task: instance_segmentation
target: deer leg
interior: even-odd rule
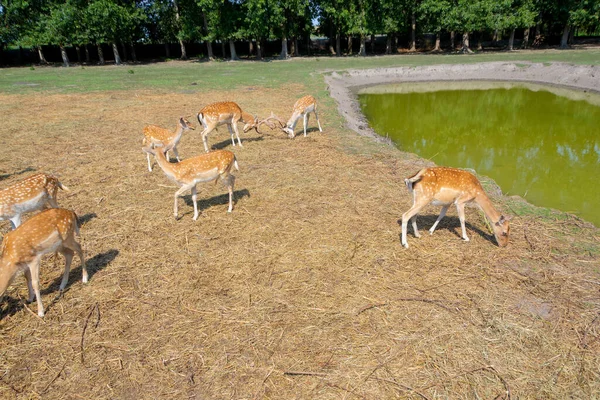
[[[174,146],[172,150],[175,155],[178,162],[180,162],[181,161],[177,150],[176,147],[175,148]]]
[[[152,171],[152,170],[150,158],[150,154],[148,153],[146,154],[147,156],[148,169],[151,173]]]
[[[462,232],[462,237],[465,241],[469,241],[469,239],[466,233],[465,222],[465,215],[464,211],[465,203],[456,203],[457,210],[461,226]]]
[[[303,121],[304,137],[306,137],[306,131],[308,120],[308,113],[305,113],[303,116]]]
[[[210,130],[207,126],[201,134],[205,150],[205,152],[209,152],[208,144],[207,141],[207,137],[210,132],[215,128],[211,129]]]
[[[443,206],[439,215],[437,219],[429,231],[430,235],[434,232],[438,224],[444,217],[449,207],[449,205],[445,205],[447,206]]]
[[[322,132],[322,130],[318,116],[316,109],[314,111],[315,115],[318,125],[319,131]]]
[[[70,271],[70,267],[73,259],[74,251],[68,248],[65,248],[60,251],[63,255],[65,258],[65,267],[62,280],[60,285],[59,288],[60,291],[63,291],[67,285]]]
[[[30,303],[34,301],[35,295],[32,285],[32,278],[31,273],[29,267],[26,267],[24,271],[24,275],[27,283],[28,289],[28,302]]]
[[[194,221],[197,220],[199,212],[198,213],[197,200],[197,187],[194,185],[191,189],[192,198],[194,209],[194,215],[193,219]]]
[[[403,214],[402,219],[402,245],[406,248],[408,248],[407,235],[407,228],[409,220],[414,216],[415,216],[424,208],[427,203],[415,203],[408,211]]]
[[[415,237],[420,238],[421,236],[418,230],[416,221],[417,219],[417,215],[414,215],[410,220],[412,225]]]
[[[34,291],[38,306],[38,316],[43,318],[44,314],[44,309],[41,298],[41,294],[39,288],[39,278],[40,260],[41,256],[38,256],[27,265],[29,269],[31,274],[31,282],[33,290]]]
[[[174,215],[176,220],[178,217],[178,197],[188,190],[192,189],[191,188],[190,186],[183,186],[175,193],[174,198]]]
[[[22,215],[18,214],[11,218],[10,219],[12,227],[13,230],[17,228],[21,223],[21,216]]]
[[[227,187],[228,188],[229,198],[229,202],[228,213],[231,213],[233,208],[233,199],[234,189],[235,177],[232,175],[228,175],[227,177],[223,179],[223,181]]]
[[[233,129],[235,133],[238,140],[238,143],[240,147],[244,147],[243,146],[240,139],[239,134],[238,127],[236,122],[234,125],[233,123]],[[232,135],[232,141],[233,139],[233,133]],[[235,146],[235,143],[234,144]]]

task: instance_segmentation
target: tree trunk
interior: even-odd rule
[[[101,44],[97,44],[97,49],[99,61],[100,66],[105,64],[105,60]]]
[[[257,39],[256,44],[256,57],[258,60],[262,60],[262,46],[261,39]]]
[[[181,50],[181,59],[183,60],[187,60],[188,58],[186,46],[183,40],[179,40],[179,42]]]
[[[254,51],[254,43],[252,39],[249,39],[248,48],[248,57],[246,58],[250,59]]]
[[[205,40],[207,48],[207,54],[209,62],[214,60],[214,54],[212,46],[212,42],[209,40]],[[208,26],[206,16],[206,14],[202,12],[204,30],[207,35],[208,33]]]
[[[374,34],[371,34],[370,38],[371,42],[370,44],[371,50],[371,54],[375,54],[376,48],[375,44],[376,40],[376,38]]]
[[[287,42],[287,37],[283,36],[281,40],[282,46],[282,47],[279,59],[288,59],[289,57]]]
[[[63,61],[63,66],[65,67],[69,67],[70,65],[69,59],[65,48],[64,45],[60,45],[59,47],[60,47],[61,56]]]
[[[497,45],[498,38],[499,34],[499,30],[497,29],[495,29],[492,38],[492,45],[495,46]]]
[[[181,59],[183,60],[187,60],[188,58],[186,48],[184,43],[183,40],[179,39],[180,46],[181,50]],[[180,17],[178,1],[177,0],[173,0],[175,15],[177,23],[177,25],[180,25]]]
[[[526,28],[524,32],[524,36],[523,40],[522,47],[523,48],[525,49],[529,47],[529,41],[530,31],[530,27]]]
[[[235,61],[239,60],[239,57],[237,55],[235,47],[235,43],[233,39],[230,39],[229,41],[230,55],[231,56],[230,59],[231,61]]]
[[[294,57],[295,56],[297,55],[297,50],[296,45],[297,43],[295,37],[292,37],[291,41],[290,39],[290,56]]]
[[[46,59],[45,58],[42,48],[42,46],[39,46],[37,47],[39,59],[41,64],[46,64],[48,63]]]
[[[440,52],[441,50],[441,35],[439,31],[436,33],[435,46],[433,50],[435,52]]]
[[[513,51],[514,49],[514,42],[515,32],[515,28],[512,28],[510,34],[509,38],[508,49],[509,51]]]
[[[86,64],[90,64],[91,60],[89,49],[87,44],[84,45],[85,56],[85,60]]]
[[[411,41],[409,51],[412,52],[416,52],[416,17],[414,11],[413,11],[411,15]]]
[[[386,43],[386,47],[385,54],[391,54],[392,52],[391,47],[392,49],[392,34],[388,33],[387,36]]]
[[[170,47],[168,43],[164,43],[165,55],[166,58],[170,59],[171,57]]]
[[[463,34],[462,41],[462,47],[461,52],[464,53],[473,53],[469,46],[469,34],[468,32],[464,32]]]
[[[361,34],[360,37],[360,45],[359,54],[357,55],[365,57],[367,55],[366,52],[366,36],[363,34]]]
[[[121,65],[122,63],[118,48],[116,43],[114,41],[112,44],[112,48],[115,61],[116,66],[117,65]]]
[[[478,32],[477,49],[478,51],[482,51],[483,49],[482,40],[483,34],[483,30],[481,30]]]
[[[450,34],[450,48],[452,52],[455,51],[455,31],[451,31]]]
[[[338,32],[336,35],[336,56],[341,56],[341,34]]]
[[[564,28],[560,46],[561,49],[565,49],[569,47],[568,40],[571,27],[567,24]]]
[[[352,39],[353,39],[352,35],[348,35],[347,38],[347,53],[348,55],[352,55],[353,54],[352,43]]]
[[[80,46],[76,46],[75,49],[76,47],[76,51],[77,59],[79,64],[82,64],[81,51],[81,50]]]
[[[224,41],[221,41],[221,46],[222,58],[224,59],[226,58],[226,54],[225,43]]]
[[[127,62],[128,58],[127,46],[125,42],[122,42],[121,44],[122,50],[123,58],[122,58],[124,62]]]

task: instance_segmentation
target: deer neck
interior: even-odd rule
[[[495,208],[487,195],[482,193],[475,198],[475,202],[480,206],[488,218],[493,224],[499,221],[501,215]]]
[[[160,147],[156,149],[155,157],[158,164],[166,175],[171,179],[177,181],[179,177],[178,169],[176,166],[177,164],[171,163],[167,160],[165,155]]]
[[[253,124],[256,122],[253,115],[250,114],[246,112],[242,112],[242,120],[244,123],[252,125]]]
[[[297,111],[295,111],[285,125],[289,128],[293,130],[295,129],[296,125],[302,114],[301,112]]]
[[[171,141],[172,143],[176,143],[180,140],[183,133],[184,129],[180,124],[178,124],[173,137]]]

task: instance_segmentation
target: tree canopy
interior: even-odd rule
[[[600,0],[322,0],[66,0],[0,0],[0,51],[8,46],[22,46],[39,50],[40,61],[45,62],[41,46],[57,46],[62,51],[68,47],[88,50],[88,46],[96,47],[103,62],[102,46],[112,46],[116,62],[120,62],[119,45],[125,52],[128,45],[135,52],[135,44],[180,44],[182,58],[187,58],[186,45],[199,44],[206,46],[208,58],[213,58],[212,43],[229,43],[231,58],[235,59],[235,41],[249,41],[258,58],[262,57],[261,44],[268,40],[281,40],[281,57],[288,57],[287,42],[292,44],[291,56],[298,52],[296,41],[316,34],[331,38],[330,50],[335,54],[352,53],[352,38],[360,39],[359,54],[366,55],[365,40],[376,35],[388,36],[386,50],[388,54],[399,39],[406,38],[413,50],[415,34],[437,34],[436,50],[439,49],[440,34],[463,34],[463,47],[469,47],[468,35],[496,37],[500,35],[510,36],[510,50],[516,30],[527,31],[535,29],[538,43],[547,37],[560,38],[562,47],[568,46],[575,33],[598,34],[600,30]],[[65,50],[63,57],[64,65],[69,64]]]

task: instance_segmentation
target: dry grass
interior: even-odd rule
[[[234,148],[241,170],[237,175],[234,213],[227,214],[227,195],[223,185],[199,185],[200,220],[193,222],[190,195],[180,202],[180,221],[172,217],[172,197],[176,189],[158,168],[149,174],[141,148],[142,126],[153,123],[174,128],[177,116],[193,114],[208,102],[233,98],[250,112],[286,114],[305,88],[300,85],[260,93],[250,90],[226,93],[187,94],[109,93],[86,95],[0,96],[1,184],[2,188],[35,170],[55,173],[73,191],[59,194],[59,204],[75,210],[82,220],[82,240],[91,274],[89,285],[82,286],[80,268],[74,268],[67,292],[55,301],[61,275],[50,256],[42,267],[42,292],[47,311],[44,321],[27,311],[24,278],[17,278],[0,305],[0,398],[136,399],[143,398],[323,399],[444,398],[591,398],[600,394],[599,231],[573,217],[554,221],[536,216],[516,217],[511,227],[512,241],[507,249],[497,248],[477,208],[466,211],[471,243],[460,241],[457,214],[451,211],[434,235],[416,239],[409,233],[410,251],[400,245],[398,220],[412,202],[402,180],[425,164],[417,158],[360,138],[331,122],[339,120],[330,101],[323,101],[320,114],[325,132],[289,140],[278,132],[243,134],[244,149]],[[182,158],[203,152],[199,130],[185,135],[179,147]],[[222,128],[208,139],[211,145],[231,149],[227,130]],[[434,222],[438,209],[432,208],[418,220],[424,229]]]

